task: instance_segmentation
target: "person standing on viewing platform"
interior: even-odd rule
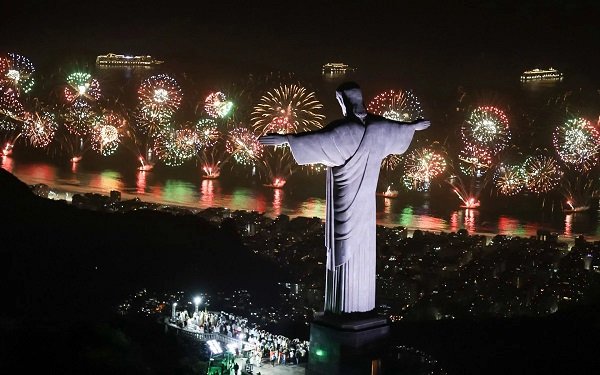
[[[261,367],[262,365],[262,357],[259,351],[258,353],[257,351],[256,356],[256,360],[255,360],[258,366]]]

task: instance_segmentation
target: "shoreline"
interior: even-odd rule
[[[195,214],[206,209],[195,206],[155,199],[150,196],[146,196],[141,194],[119,191],[122,200],[129,200],[138,199],[143,202],[181,209],[190,211],[191,213]],[[73,196],[77,194],[99,194],[105,196],[110,196],[110,191],[87,188],[71,189],[68,191],[49,186],[50,191],[48,199],[59,200],[64,200],[70,204]],[[425,232],[437,234],[444,233],[451,233],[455,231],[436,231],[424,229],[416,227],[408,227],[400,225],[384,224],[377,223],[378,226],[391,228],[396,227],[402,227],[406,229],[407,233],[407,237],[412,237],[415,231],[419,230]],[[486,244],[490,242],[495,236],[500,235],[508,237],[516,237],[526,239],[530,237],[512,235],[489,232],[471,231],[467,233],[471,236],[482,236],[486,238]],[[557,234],[557,242],[567,244],[569,249],[573,246],[577,237],[568,237]],[[277,217],[264,212],[244,209],[231,210],[235,211],[255,212],[273,219]],[[600,239],[593,236],[587,236],[583,235],[587,242],[591,242],[600,241]],[[292,215],[284,214],[290,218],[303,217],[302,215]],[[24,180],[20,180],[29,186],[37,185],[37,183],[30,183]],[[228,207],[213,207],[211,208],[220,208],[230,210]],[[314,216],[320,219],[324,222],[324,217]]]

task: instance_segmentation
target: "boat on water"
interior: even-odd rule
[[[572,200],[567,200],[566,204],[567,204],[569,208],[563,208],[563,213],[571,213],[584,212],[590,209],[590,205],[574,205],[575,201],[574,203]]]
[[[400,193],[396,190],[391,190],[389,186],[385,192],[377,192],[376,194],[377,196],[381,196],[387,198],[396,198],[399,194]]]
[[[202,168],[203,173],[202,175],[202,179],[206,179],[211,180],[218,179],[220,175],[220,169],[217,164],[217,166],[215,166],[207,165]]]
[[[154,164],[145,164],[140,166],[136,169],[139,171],[143,171],[144,172],[153,170]]]
[[[108,53],[109,54],[97,56],[96,61],[96,65],[126,66],[145,66],[158,65],[164,63],[164,61],[158,60],[149,55],[143,55],[137,56]]]
[[[577,206],[579,207],[575,207],[567,209],[563,209],[563,213],[571,213],[584,212],[589,210],[590,208],[590,206]]]
[[[269,184],[263,184],[263,186],[275,189],[281,189],[286,184],[286,180],[282,178],[276,178]]]
[[[346,64],[341,62],[331,62],[323,65],[322,68],[322,75],[327,78],[340,78],[344,77],[348,74],[353,72],[357,69]]]
[[[535,68],[535,69],[523,72],[520,78],[521,82],[525,83],[532,82],[555,82],[563,80],[563,74],[556,69],[551,67],[547,69],[543,69]]]
[[[466,204],[460,205],[460,208],[469,209],[478,209],[480,206],[480,201],[473,198],[471,198],[464,203]]]

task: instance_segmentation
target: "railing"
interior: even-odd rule
[[[254,350],[256,347],[254,344],[235,338],[224,335],[220,333],[204,333],[179,327],[175,324],[171,323],[166,324],[171,328],[176,329],[178,334],[180,332],[187,336],[201,341],[205,341],[214,340],[227,344],[233,343],[237,345],[241,350],[249,347]]]

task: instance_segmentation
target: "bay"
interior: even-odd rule
[[[29,185],[46,184],[61,198],[70,197],[75,193],[98,193],[107,195],[113,190],[121,191],[123,199],[139,198],[144,201],[196,209],[205,209],[211,207],[224,207],[234,210],[256,211],[271,217],[281,215],[325,218],[325,198],[316,194],[298,194],[298,187],[286,186],[282,189],[274,189],[250,182],[243,184],[238,180],[218,179],[202,179],[200,173],[171,173],[166,170],[138,171],[128,166],[122,168],[114,167],[92,168],[76,164],[71,165],[42,161],[20,160],[14,157],[3,157],[1,166]],[[535,236],[540,229],[557,233],[562,241],[571,242],[580,235],[591,241],[600,238],[600,228],[597,212],[567,214],[559,213],[546,218],[539,213],[524,215],[505,214],[496,210],[489,212],[482,208],[478,210],[460,208],[452,202],[446,205],[436,202],[437,197],[415,199],[411,197],[403,197],[401,192],[400,197],[393,199],[377,196],[377,224],[387,226],[404,226],[410,231],[419,230],[437,232],[453,232],[464,229],[473,234],[518,236],[523,237]],[[324,176],[314,178],[317,183],[322,179],[324,192]],[[321,191],[316,185],[312,191]]]

